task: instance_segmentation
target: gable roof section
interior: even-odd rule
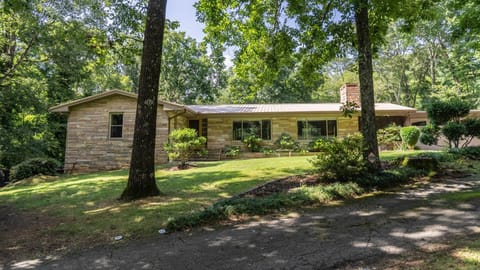
[[[115,89],[116,90],[111,90],[87,97],[78,99],[60,104],[49,108],[49,112],[58,112],[62,113],[69,112],[71,107],[79,105],[97,100],[108,97],[116,95],[122,96],[134,99],[137,99],[137,94]],[[165,110],[183,110],[188,108],[183,105],[178,104],[159,100],[157,103],[163,105]]]
[[[224,114],[244,114],[267,113],[339,113],[342,105],[341,103],[292,103],[288,104],[242,104],[234,105],[230,104],[218,105],[191,105],[187,107],[199,114],[213,114],[217,115]],[[417,109],[389,103],[375,103],[375,111],[390,112],[398,112],[402,111],[407,112],[413,112]]]
[[[274,113],[339,113],[342,103],[296,103],[274,104],[235,104],[213,105],[185,105],[159,100],[158,104],[163,105],[165,111],[174,110],[186,110],[196,114],[210,115],[233,114],[251,114]],[[71,107],[75,106],[112,96],[117,95],[134,99],[137,99],[137,94],[132,93],[120,90],[112,90],[79,99],[67,102],[54,106],[49,109],[50,112],[57,112],[64,113],[69,112]],[[389,103],[375,103],[375,110],[379,112],[415,112],[417,109]]]

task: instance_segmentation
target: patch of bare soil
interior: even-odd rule
[[[26,255],[44,254],[45,252],[61,250],[65,248],[65,242],[61,243],[54,238],[54,236],[46,232],[60,221],[56,219],[39,213],[31,213],[21,212],[11,207],[4,206],[0,206],[0,263],[22,258]]]
[[[285,178],[272,181],[256,187],[250,190],[243,193],[237,195],[237,197],[259,197],[268,196],[277,193],[284,192],[288,192],[289,190],[303,186],[312,186],[320,184],[319,180],[317,175],[295,175],[297,176],[292,176]]]

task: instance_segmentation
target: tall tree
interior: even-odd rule
[[[194,38],[188,37],[186,33],[178,30],[179,23],[174,21],[168,21],[166,25],[162,58],[162,70],[160,78],[160,97],[165,100],[185,104],[196,104],[213,103],[219,95],[220,90],[224,88],[225,83],[224,58],[215,56],[215,51],[208,52],[206,44],[197,42]]]
[[[121,195],[120,199],[125,200],[132,200],[145,197],[159,195],[159,191],[155,179],[155,145],[159,82],[161,67],[161,57],[162,53],[165,18],[167,0],[149,0],[148,5],[140,75],[133,144],[128,182],[126,187]]]
[[[375,123],[372,69],[372,51],[382,44],[389,25],[393,20],[401,18],[406,26],[416,21],[427,6],[428,0],[411,0],[407,6],[398,1],[368,0],[335,1],[329,0],[283,0],[258,1],[237,0],[200,0],[197,5],[200,20],[206,23],[207,37],[239,48],[234,63],[236,64],[247,59],[253,68],[245,68],[247,77],[268,78],[262,82],[271,81],[270,77],[277,78],[277,71],[292,58],[295,65],[292,70],[298,71],[298,75],[304,74],[307,82],[314,82],[319,80],[322,65],[335,58],[350,55],[357,55],[360,75],[360,88],[362,103],[362,131],[367,147],[364,157],[372,161],[372,167],[379,168],[379,161],[375,128]],[[243,88],[254,89],[250,84],[245,84]]]
[[[380,169],[380,163],[378,145],[376,134],[375,121],[375,109],[373,77],[372,57],[369,20],[369,0],[358,0],[354,3],[358,56],[359,77],[360,87],[361,111],[361,130],[366,146],[366,151],[363,152],[364,159],[368,159],[371,163],[374,169]]]

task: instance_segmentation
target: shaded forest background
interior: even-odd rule
[[[165,35],[160,90],[161,99],[187,104],[233,103],[326,102],[339,102],[338,90],[343,83],[358,81],[354,39],[344,35],[354,27],[353,20],[348,13],[328,7],[329,1],[281,1],[277,0],[233,1],[227,6],[220,5],[221,1],[205,1],[197,3],[198,19],[206,24],[204,41],[197,41],[179,30],[179,22],[168,21]],[[146,4],[143,0],[129,1],[70,0],[56,1],[34,0],[4,0],[0,6],[0,167],[8,168],[28,158],[51,157],[63,162],[66,118],[62,115],[48,113],[48,108],[59,103],[113,89],[137,92]],[[460,97],[477,102],[480,96],[480,0],[443,0],[427,6],[410,18],[397,19],[374,15],[371,26],[374,52],[374,82],[376,102],[390,102],[422,109],[432,101]],[[225,66],[225,49],[234,52],[232,66]],[[303,16],[310,13],[323,12],[324,16]],[[212,21],[212,11],[219,15]]]

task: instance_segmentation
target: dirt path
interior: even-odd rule
[[[300,214],[293,214],[280,218],[268,217],[258,221],[212,230],[200,229],[190,233],[176,233],[160,236],[156,239],[130,242],[122,246],[101,247],[60,258],[40,258],[11,264],[3,269],[166,269],[359,269],[386,259],[395,257],[413,250],[428,249],[450,237],[480,232],[480,200],[470,203],[453,204],[440,200],[431,199],[431,196],[439,193],[470,189],[479,185],[480,180],[471,178],[442,180],[442,183],[434,183],[412,190],[403,191],[393,195],[364,199],[343,206],[325,207]]]

